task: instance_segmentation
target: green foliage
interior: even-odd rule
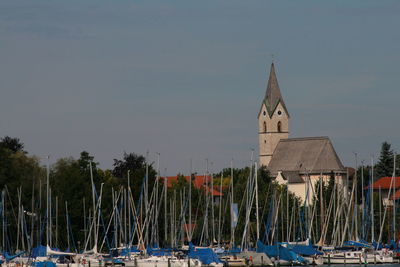
[[[0,146],[0,189],[5,199],[5,209],[4,214],[8,224],[4,226],[9,238],[5,248],[9,250],[15,249],[14,245],[15,245],[18,221],[18,192],[20,192],[20,204],[28,211],[32,212],[34,208],[31,203],[33,196],[37,198],[39,186],[42,182],[42,177],[44,177],[44,170],[40,167],[38,158],[28,156],[26,152],[23,149],[23,144],[16,138],[5,137],[1,139]]]
[[[23,149],[24,148],[24,144],[21,142],[19,138],[12,138],[8,136],[6,136],[0,140],[0,148],[8,149],[9,150],[13,153],[19,152],[26,153]]]
[[[148,177],[148,199],[152,195],[153,187],[158,193],[158,238],[161,245],[169,245],[172,237],[177,237],[181,240],[187,239],[183,226],[188,222],[189,204],[188,206],[189,181],[180,173],[177,180],[164,192],[163,178],[156,183],[157,174],[152,165],[147,163],[145,157],[132,153],[124,153],[121,159],[115,159],[112,170],[101,170],[91,154],[83,150],[78,159],[71,158],[60,158],[50,169],[50,175],[52,227],[52,246],[67,248],[67,236],[70,240],[70,248],[73,249],[72,239],[82,242],[79,249],[83,248],[87,228],[93,214],[92,185],[92,177],[95,187],[97,199],[102,191],[100,239],[111,240],[114,232],[110,230],[104,238],[105,229],[113,213],[113,197],[122,192],[128,192],[128,173],[133,206],[141,207],[139,221],[143,222],[147,211],[143,207],[143,186],[147,173]],[[237,203],[239,208],[239,218],[234,237],[236,244],[240,244],[245,226],[246,204],[250,199],[252,193],[247,191],[250,178],[257,170],[260,235],[270,241],[305,240],[307,231],[302,212],[307,211],[305,216],[311,216],[311,211],[315,206],[315,213],[312,236],[318,236],[322,229],[327,209],[334,193],[335,178],[333,172],[327,181],[316,183],[313,206],[305,208],[300,199],[288,191],[287,185],[276,184],[272,179],[266,167],[256,170],[246,167],[233,169],[227,168],[213,175],[214,188],[218,190],[222,180],[222,199],[211,197],[207,190],[191,186],[191,210],[193,226],[197,226],[194,230],[193,240],[198,242],[204,232],[203,223],[208,220],[208,232],[214,226],[214,236],[209,235],[206,244],[221,235],[221,239],[229,242],[231,235],[231,227],[230,202]],[[0,140],[0,187],[5,197],[5,211],[7,243],[5,249],[11,252],[16,250],[18,226],[18,204],[25,211],[26,231],[24,235],[33,240],[32,246],[45,245],[45,236],[43,230],[46,226],[46,168],[40,165],[39,159],[28,155],[19,139],[6,136]],[[382,146],[381,156],[376,166],[376,178],[393,175],[393,152],[389,144],[385,142]],[[357,170],[358,183],[357,190],[359,200],[363,189],[369,185],[371,170],[369,165]],[[254,201],[250,211],[249,240],[256,240],[256,207]],[[384,207],[374,192],[376,234],[378,229],[380,212]],[[124,206],[120,200],[117,208],[119,222],[117,228],[121,231]],[[390,221],[385,227],[384,238],[390,236]],[[330,218],[327,231],[332,233],[334,218]],[[72,232],[67,229],[66,204]],[[19,237],[18,247],[27,246],[26,240],[22,245]],[[175,218],[175,230],[171,226],[171,218]],[[165,206],[163,193],[167,193],[167,206]],[[271,228],[265,228],[268,223],[276,230],[272,233]],[[165,213],[168,219],[166,228],[164,218]],[[364,176],[364,183],[361,182],[361,172]],[[322,188],[323,202],[319,197]],[[154,227],[152,218],[149,229]],[[213,212],[215,221],[210,220]],[[326,242],[330,242],[328,233]],[[164,240],[164,232],[168,238]],[[93,246],[92,241],[87,248]],[[233,201],[231,198],[233,189]]]
[[[332,211],[328,219],[328,208],[331,201],[336,201],[336,191],[334,191],[335,185],[335,176],[332,171],[327,182],[323,180],[325,179],[320,179],[315,183],[313,200],[309,208],[310,212],[315,209],[315,213],[313,229],[313,235],[319,237],[324,230],[328,233],[333,233],[333,218],[334,214]],[[326,235],[326,239],[325,242],[329,244],[332,240],[330,235]],[[317,242],[320,240],[315,240],[313,241]],[[328,229],[324,228],[328,227]],[[328,224],[325,223],[328,222]]]
[[[366,191],[367,193],[366,188],[369,187],[371,180],[371,166],[360,166],[357,170],[357,194],[359,197],[357,200],[359,205],[360,204],[362,203],[362,199],[361,197],[363,194],[363,189],[365,194]]]
[[[393,155],[393,151],[390,144],[386,142],[383,142],[382,145],[379,160],[376,165],[375,168],[375,178],[376,180],[382,177],[391,177],[393,173],[393,161],[394,157]]]
[[[134,153],[124,153],[123,159],[114,159],[114,167],[112,171],[112,175],[120,179],[120,183],[127,185],[128,170],[130,177],[130,184],[133,195],[136,201],[139,199],[140,193],[144,179],[146,175],[146,161],[145,157],[138,155]],[[152,165],[148,165],[148,176],[149,188],[152,189],[156,178],[156,172],[153,168]]]

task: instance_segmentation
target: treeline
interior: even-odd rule
[[[139,210],[143,204],[143,187],[146,174],[148,178],[148,199],[152,194],[155,187],[158,192],[161,208],[158,215],[156,234],[152,229],[149,241],[156,241],[159,245],[168,246],[173,239],[187,240],[188,213],[188,183],[181,174],[175,184],[167,190],[167,210],[162,199],[163,184],[155,185],[157,173],[152,163],[147,165],[145,157],[134,153],[125,153],[121,159],[115,159],[112,170],[104,170],[99,168],[94,157],[84,150],[78,159],[71,158],[61,158],[49,168],[50,229],[52,247],[75,250],[82,250],[87,239],[93,213],[92,178],[95,185],[97,197],[102,193],[100,236],[98,240],[106,240],[105,249],[123,244],[126,240],[121,232],[127,220],[118,223],[117,229],[106,230],[113,212],[113,199],[117,194],[127,188],[129,174],[130,189],[134,204]],[[5,222],[1,224],[4,231],[4,245],[1,241],[2,249],[7,251],[28,250],[39,245],[46,245],[46,227],[47,217],[46,194],[47,166],[42,164],[36,156],[31,156],[24,149],[23,143],[17,138],[3,137],[0,142],[0,189],[2,193],[4,206],[1,215]],[[221,200],[208,199],[204,191],[192,186],[191,208],[194,242],[212,243],[216,239],[227,241],[231,240],[230,202],[238,203],[238,221],[234,238],[240,244],[245,223],[246,211],[244,196],[252,193],[246,191],[248,180],[254,170],[247,167],[240,169],[224,169],[220,173],[210,174],[213,178],[217,191],[222,177],[224,195]],[[267,201],[272,197],[277,197],[287,191],[286,187],[273,184],[266,169],[261,167],[258,171],[259,214],[261,231],[265,230],[265,221],[271,208]],[[256,230],[254,204],[250,213],[249,235],[253,241]],[[300,202],[292,193],[289,198],[282,198],[281,207],[287,201],[300,207]],[[145,214],[141,211],[140,216],[131,219],[143,223]],[[231,200],[231,176],[233,172],[234,201]],[[275,236],[279,237],[285,231],[283,227]],[[88,247],[93,246],[93,238],[89,242]],[[172,230],[178,235],[171,236]],[[165,224],[166,213],[168,222]],[[133,244],[138,240],[134,237]],[[115,230],[119,236],[115,237]]]
[[[66,248],[68,243],[78,249],[79,245],[83,247],[85,237],[89,228],[93,208],[91,179],[93,179],[98,196],[102,187],[102,211],[104,215],[102,219],[105,223],[112,211],[112,195],[111,191],[127,185],[127,175],[129,169],[132,195],[138,198],[141,186],[147,170],[149,181],[149,188],[152,188],[156,177],[156,172],[152,165],[146,166],[145,158],[134,153],[124,154],[122,159],[114,159],[113,170],[103,170],[99,168],[94,157],[84,150],[78,159],[71,158],[62,158],[49,168],[49,182],[51,205],[51,218],[52,246]],[[26,250],[39,245],[46,245],[46,194],[47,166],[42,166],[38,157],[29,155],[24,149],[24,145],[19,139],[6,136],[0,140],[0,188],[3,198],[4,210],[1,206],[1,216],[4,221],[1,225],[5,232],[1,245],[3,250],[13,251],[17,249]]]
[[[163,202],[163,185],[156,183],[157,172],[153,164],[148,164],[144,156],[133,153],[124,153],[121,159],[114,159],[113,168],[105,170],[99,168],[94,157],[84,150],[78,159],[70,158],[61,158],[47,170],[36,156],[30,156],[19,139],[6,136],[0,140],[0,189],[2,193],[1,206],[1,246],[3,251],[29,250],[39,245],[46,245],[46,215],[50,214],[51,245],[62,249],[81,250],[85,248],[93,213],[92,179],[95,186],[96,197],[102,196],[99,241],[105,240],[104,250],[127,243],[126,231],[127,219],[119,218],[119,224],[108,228],[113,213],[116,195],[122,192],[127,200],[129,194],[139,216],[132,218],[132,223],[144,223],[146,211],[143,211],[143,189],[145,177],[148,177],[148,199],[156,189],[160,204],[157,220],[151,224],[150,240],[162,246],[168,246],[178,239],[187,241],[187,234],[184,230],[188,223],[188,183],[180,174],[176,183],[166,191],[167,203]],[[232,238],[236,244],[240,244],[246,224],[246,202],[251,194],[247,191],[249,179],[257,170],[258,183],[259,223],[259,232],[264,241],[273,238],[277,241],[286,241],[287,237],[294,241],[306,238],[307,226],[301,223],[305,221],[302,201],[287,191],[287,187],[273,182],[267,170],[263,168],[256,170],[250,166],[240,169],[227,168],[218,173],[212,174],[214,184],[218,187],[222,179],[224,196],[217,200],[213,199],[207,200],[204,191],[192,187],[191,210],[194,242],[212,243],[217,239],[228,243]],[[393,152],[389,144],[384,142],[380,157],[374,168],[374,178],[393,175]],[[255,205],[251,205],[249,215],[250,219],[246,239],[255,241],[257,231]],[[232,237],[230,207],[231,201],[238,204],[239,219]],[[359,191],[368,184],[371,167],[366,164],[358,168],[357,173],[363,172],[365,178],[359,187]],[[47,172],[49,176],[49,197],[51,204],[47,213]],[[323,192],[327,195],[331,194],[333,183],[324,185]],[[233,174],[234,200],[230,199],[232,187],[230,183]],[[271,213],[276,214],[277,220],[271,222]],[[320,224],[316,221],[315,230],[320,231]],[[91,239],[87,246],[92,246],[95,240]],[[117,207],[123,211],[123,202]],[[133,244],[138,241],[137,236],[133,238]],[[329,206],[327,196],[324,205]]]

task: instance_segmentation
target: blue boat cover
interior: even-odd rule
[[[172,249],[160,248],[154,248],[148,247],[147,249],[147,253],[148,255],[157,256],[171,256],[172,254]]]
[[[375,241],[373,242],[372,243],[373,247],[377,250],[382,249],[383,245],[382,247],[382,244]]]
[[[239,253],[241,253],[241,249],[237,247],[232,247],[231,249],[223,251],[225,252],[221,254],[225,255],[235,255]]]
[[[323,253],[322,252],[315,249],[314,247],[305,245],[289,245],[291,250],[300,255],[307,256],[323,255]]]
[[[132,246],[132,248],[131,246],[129,250],[129,248],[125,248],[121,250],[120,254],[121,256],[125,256],[129,254],[130,253],[137,253],[141,252],[137,249],[137,246]]]
[[[393,250],[395,249],[398,249],[398,245],[395,240],[391,239],[393,240],[390,241],[389,248]]]
[[[15,258],[16,258],[25,253],[26,252],[22,252],[15,254],[17,255],[9,255],[8,252],[4,252],[4,256],[6,260],[6,262],[8,262],[14,259]]]
[[[211,248],[198,248],[194,247],[192,243],[189,243],[189,251],[188,256],[193,259],[197,259],[201,261],[201,263],[207,265],[213,263],[222,263],[222,262],[219,258],[214,252]]]
[[[361,242],[353,241],[345,241],[343,244],[343,246],[359,247],[360,248],[370,248],[371,246],[369,244]]]
[[[32,262],[32,265],[30,266],[41,267],[56,267],[56,264],[54,262],[50,261],[41,261],[39,262]]]
[[[257,242],[257,252],[264,252],[268,257],[272,258],[289,261],[290,262],[297,262],[304,263],[306,262],[304,258],[299,255],[291,250],[278,244],[276,245],[267,245],[263,244],[259,239]]]
[[[237,247],[234,247],[229,250],[227,251],[232,254],[236,254],[241,252],[241,249]]]
[[[47,253],[46,246],[43,246],[41,245],[32,249],[32,257],[36,258],[37,257],[43,257],[47,255]]]
[[[116,259],[112,258],[103,258],[104,262],[108,263],[112,263],[120,265],[123,265],[123,261],[121,259],[115,258]]]

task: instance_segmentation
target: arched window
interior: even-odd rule
[[[277,131],[280,132],[282,131],[281,126],[281,121],[278,121],[277,127]]]
[[[266,132],[267,132],[267,126],[265,120],[263,123],[263,131]]]

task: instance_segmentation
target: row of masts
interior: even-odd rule
[[[223,192],[224,171],[217,179],[209,172],[207,160],[204,177],[207,188],[201,195],[197,205],[202,204],[204,210],[194,209],[196,214],[192,214],[193,167],[191,162],[189,185],[179,191],[168,187],[168,181],[160,176],[160,155],[157,153],[157,175],[153,188],[149,190],[149,166],[146,162],[146,173],[139,198],[132,195],[129,169],[127,173],[127,184],[117,190],[112,189],[112,211],[106,222],[102,213],[102,200],[104,184],[100,184],[99,194],[94,183],[92,163],[89,164],[92,194],[91,208],[86,206],[86,200],[83,198],[84,238],[82,250],[98,253],[106,248],[122,246],[128,248],[136,245],[140,248],[166,246],[177,247],[193,240],[196,229],[198,245],[211,245],[222,246],[228,239],[230,248],[238,245],[245,250],[254,247],[255,241],[260,240],[270,244],[280,241],[314,240],[317,245],[325,245],[342,246],[346,240],[359,240],[361,236],[371,241],[382,242],[385,224],[389,223],[388,216],[389,205],[382,205],[382,194],[380,189],[378,195],[379,211],[378,230],[375,224],[376,216],[373,191],[369,188],[369,213],[367,209],[366,195],[363,187],[361,191],[361,205],[359,205],[357,189],[359,176],[356,171],[351,187],[335,182],[328,200],[324,197],[322,174],[318,185],[314,188],[309,176],[306,177],[306,197],[302,204],[286,187],[269,184],[262,201],[259,196],[258,167],[252,152],[249,173],[241,202],[236,203],[234,193],[234,169],[232,160],[230,168],[230,184],[224,192],[225,200],[221,195],[216,201],[213,195],[214,181],[219,179],[219,192]],[[21,203],[22,188],[17,190],[18,204],[16,248],[30,251],[34,246],[34,235],[40,240],[43,223],[45,226],[46,246],[53,247],[59,246],[59,201],[56,195],[53,208],[53,199],[50,184],[50,165],[46,165],[46,214],[44,223],[39,213],[42,206],[40,189],[38,209],[35,209],[34,189],[32,195],[32,212],[28,215]],[[5,214],[6,196],[11,197],[4,189],[1,196],[2,218],[2,243],[3,251],[7,246],[7,220]],[[71,248],[74,242],[72,229],[68,213],[68,203],[65,202],[65,218],[67,247]],[[392,203],[392,238],[396,239],[396,201]],[[394,196],[396,186],[395,165],[387,199]],[[241,215],[242,223],[238,237],[236,233],[238,220],[234,218]],[[362,167],[360,177],[364,187],[364,175]],[[225,227],[229,227],[230,236],[227,237]],[[230,220],[224,215],[230,210]],[[30,215],[30,234],[27,227]],[[374,179],[372,168],[370,185]],[[55,210],[55,226],[52,216]],[[371,168],[375,163],[371,160]],[[108,242],[112,235],[112,243]],[[370,223],[366,225],[367,217]]]

